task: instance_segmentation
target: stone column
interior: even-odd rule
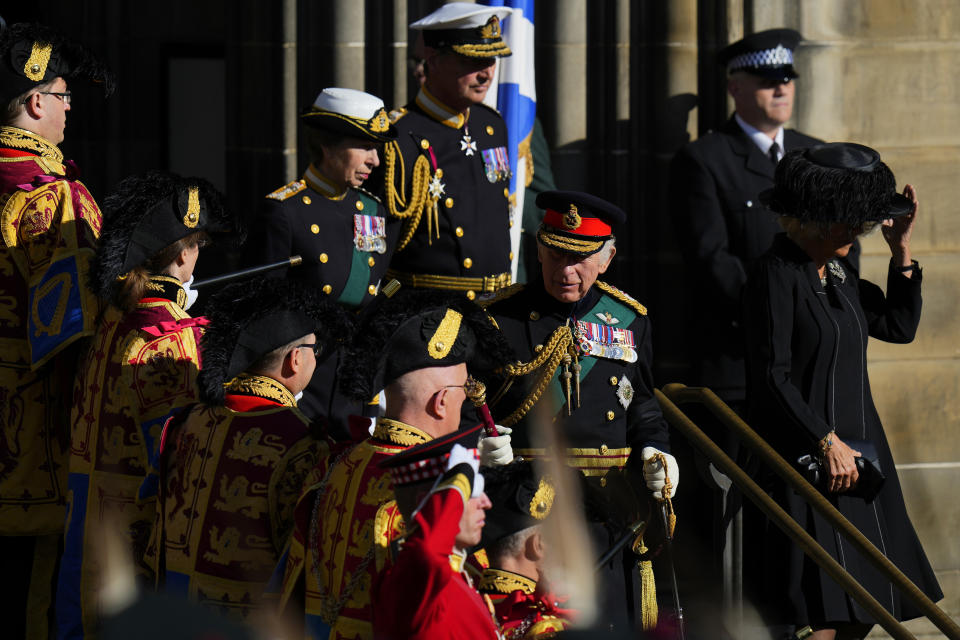
[[[330,57],[329,63],[332,69],[333,86],[365,90],[364,58],[365,40],[365,4],[356,0],[333,0],[329,1],[332,27]]]
[[[284,160],[284,179],[288,182],[296,179],[299,169],[297,161],[297,131],[299,106],[298,101],[297,88],[297,0],[282,0],[282,87],[283,93],[282,106],[283,110],[282,119],[283,124],[282,135],[282,152]]]

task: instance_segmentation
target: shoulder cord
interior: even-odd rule
[[[395,175],[397,158],[399,156],[401,177],[404,178],[405,169],[398,143],[394,141],[387,144],[384,151],[385,165],[385,181],[384,188],[387,209],[391,216],[398,219],[406,220],[404,232],[397,246],[397,251],[404,249],[410,241],[419,225],[428,197],[428,182],[430,178],[430,165],[425,155],[419,154],[413,166],[409,207],[403,208],[406,203],[405,183],[402,179],[399,194],[396,188]],[[438,197],[430,196],[432,209],[428,214],[438,215],[436,210]]]
[[[524,417],[538,401],[549,384],[554,373],[574,343],[571,331],[568,325],[564,325],[557,328],[551,335],[544,348],[538,356],[528,363],[507,364],[502,370],[511,378],[521,377],[532,373],[543,366],[543,370],[530,393],[523,401],[518,408],[500,423],[503,426],[511,427]],[[501,399],[512,380],[508,380],[494,399],[494,404]]]

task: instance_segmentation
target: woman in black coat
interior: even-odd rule
[[[774,188],[762,195],[786,230],[752,269],[744,292],[750,422],[787,460],[794,461],[806,453],[820,459],[825,481],[821,488],[838,509],[933,600],[943,597],[908,516],[891,454],[869,387],[866,353],[869,335],[888,342],[907,343],[913,340],[921,312],[921,269],[911,258],[909,243],[918,205],[914,190],[909,184],[897,195],[893,174],[873,149],[849,143],[834,143],[788,153],[777,167]],[[813,627],[815,640],[864,637],[875,620],[780,532],[771,526],[765,538],[765,591],[777,600],[770,623]],[[772,491],[794,518],[897,619],[909,619],[921,613],[837,532],[795,493],[780,482],[772,482]],[[855,238],[880,223],[891,253],[886,296],[878,286],[861,279],[845,258]],[[858,440],[873,443],[886,481],[878,495],[869,501],[851,494],[859,479],[854,457],[861,453],[847,444]]]

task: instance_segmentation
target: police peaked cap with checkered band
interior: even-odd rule
[[[473,427],[457,431],[407,449],[382,461],[378,466],[390,470],[394,488],[409,486],[433,481],[444,474],[452,448],[458,444],[469,450],[476,449],[483,427],[479,424]]]
[[[759,194],[760,201],[775,213],[806,221],[822,223],[842,223],[854,227],[904,215],[912,211],[913,203],[904,195],[896,192],[896,182],[893,173],[881,160],[880,154],[872,148],[854,143],[839,142],[823,144],[787,153],[777,166],[773,187]]]
[[[113,92],[115,84],[114,77],[107,69],[101,60],[83,47],[55,30],[44,25],[33,23],[18,23],[6,27],[0,34],[0,104],[5,104],[36,87],[60,77],[67,79],[87,79],[102,85],[106,96]]]
[[[796,30],[779,28],[767,30],[751,34],[721,50],[718,55],[719,63],[726,67],[728,73],[741,71],[786,82],[799,76],[793,66],[794,54],[802,37]]]
[[[207,181],[196,177],[185,178],[175,174],[151,170],[147,173],[126,177],[102,202],[103,222],[96,255],[91,269],[91,280],[96,294],[103,299],[111,299],[123,275],[144,264],[174,242],[195,232],[204,232],[218,240],[230,238],[238,242],[242,236],[238,220],[223,208],[223,196]]]
[[[484,490],[493,505],[487,512],[481,545],[489,551],[491,546],[502,539],[524,529],[540,524],[550,515],[555,495],[555,488],[548,478],[537,473],[533,461],[516,461],[511,464],[484,469],[485,486]]]
[[[404,374],[419,369],[451,366],[465,362],[474,374],[482,377],[503,363],[517,359],[490,317],[479,306],[463,297],[435,290],[402,289],[391,297],[380,295],[366,308],[355,338],[338,371],[342,393],[350,397],[367,401],[389,384]]]
[[[397,129],[390,123],[383,101],[374,95],[353,89],[335,87],[324,89],[317,97],[313,104],[300,115],[301,119],[306,125],[343,136],[371,140],[378,142],[388,142],[397,139]]]
[[[494,7],[462,2],[450,2],[410,25],[411,29],[422,31],[425,46],[437,49],[448,47],[458,54],[468,57],[479,58],[506,57],[513,53],[502,38],[501,21],[513,12],[509,7]]]
[[[573,191],[543,191],[536,197],[536,205],[545,210],[543,221],[538,231],[538,240],[546,247],[583,256],[589,256],[599,251],[605,242],[613,237],[612,226],[626,222],[626,213],[615,205],[590,194]]]
[[[272,278],[261,278],[226,286],[209,299],[205,314],[209,322],[201,341],[203,365],[197,379],[201,400],[210,405],[222,405],[224,401],[224,386],[239,374],[245,372],[267,354],[313,332],[322,348],[318,360],[327,357],[336,347],[349,341],[353,330],[353,316],[331,301],[313,286],[297,281]]]

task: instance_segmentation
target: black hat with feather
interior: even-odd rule
[[[488,314],[477,305],[464,297],[433,290],[403,289],[391,297],[379,297],[367,308],[351,347],[339,370],[340,386],[344,394],[357,399],[368,400],[393,381],[410,371],[432,367],[443,367],[466,363],[474,375],[480,377],[507,362],[515,360],[512,351]]]
[[[66,79],[87,79],[103,86],[105,95],[111,94],[115,86],[114,77],[99,58],[79,44],[59,32],[44,25],[33,23],[18,23],[7,26],[0,34],[0,103],[4,104],[40,85],[47,83],[58,77]]]
[[[225,386],[272,351],[308,334],[315,333],[324,351],[333,350],[352,336],[353,317],[328,299],[317,289],[301,282],[271,278],[263,278],[226,286],[209,300],[206,316],[209,322],[201,341],[203,365],[198,377],[200,398],[207,404],[220,406],[224,403]]]
[[[115,190],[102,201],[103,222],[96,255],[91,268],[91,281],[94,292],[103,299],[111,300],[120,285],[121,278],[135,268],[141,266],[171,244],[196,232],[204,232],[215,239],[235,237],[238,242],[241,234],[239,222],[223,208],[223,196],[207,181],[196,177],[185,178],[171,173],[153,171],[128,177],[121,181]]]

